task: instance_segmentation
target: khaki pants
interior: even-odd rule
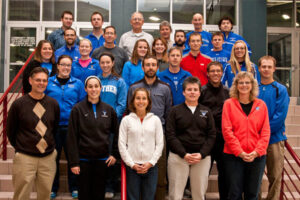
[[[284,141],[280,141],[280,142],[269,145],[267,151],[266,163],[267,169],[267,175],[269,182],[269,189],[268,194],[266,199],[269,200],[278,200],[280,195],[280,190],[282,177],[282,173],[284,162]]]
[[[168,160],[168,167],[169,189],[169,200],[182,200],[184,192],[188,177],[190,177],[190,182],[191,188],[192,198],[196,200],[204,200],[208,184],[208,178],[210,169],[211,161],[211,157],[209,156],[199,162],[199,163],[191,165],[187,163],[184,159],[180,157],[176,154],[170,152]]]
[[[45,200],[50,199],[51,188],[54,178],[56,171],[56,157],[57,153],[55,149],[50,155],[43,157],[37,157],[28,155],[21,153],[16,153],[13,162],[13,175],[14,195],[13,200],[30,200],[30,193],[32,189],[33,182],[35,182],[35,186],[37,191],[37,200]]]

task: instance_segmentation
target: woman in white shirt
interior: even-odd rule
[[[127,196],[129,200],[139,200],[141,195],[141,200],[154,200],[157,182],[158,172],[156,164],[161,155],[163,147],[163,131],[161,121],[157,116],[150,112],[152,104],[149,93],[145,88],[137,88],[134,92],[133,97],[129,103],[130,114],[122,119],[119,132],[119,149],[121,157],[126,165],[127,191]]]

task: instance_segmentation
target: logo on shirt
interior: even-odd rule
[[[83,115],[86,117],[88,117],[88,113],[87,113]]]
[[[106,111],[102,111],[102,113],[101,117],[103,117],[107,118],[108,116]]]
[[[257,112],[260,108],[261,107],[256,107]]]
[[[69,84],[68,87],[70,88],[74,88],[74,84]]]
[[[200,117],[208,118],[207,117],[206,115],[208,111],[206,110],[200,110]]]

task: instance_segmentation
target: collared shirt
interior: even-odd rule
[[[119,46],[120,47],[124,49],[130,58],[131,58],[134,47],[135,44],[137,40],[142,39],[148,40],[147,41],[148,43],[151,50],[151,48],[153,41],[153,36],[148,33],[147,33],[143,31],[139,33],[135,33],[131,30],[123,34],[120,39]]]
[[[81,56],[79,50],[79,46],[77,45],[75,45],[70,48],[69,49],[66,45],[62,47],[55,51],[55,59],[57,63],[59,57],[62,55],[66,55],[70,56],[73,60],[73,61],[77,61]]]
[[[64,30],[61,28],[58,29],[54,31],[48,36],[47,40],[48,40],[53,44],[54,48],[54,50],[57,50],[62,47],[67,43],[65,43],[64,34]],[[76,40],[76,44],[79,44],[79,39],[77,36]]]

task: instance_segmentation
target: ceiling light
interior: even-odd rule
[[[155,21],[155,22],[160,20],[160,18],[155,16],[150,16],[149,19],[153,21]]]
[[[290,16],[286,14],[284,14],[283,13],[282,18],[286,20],[290,19]]]

